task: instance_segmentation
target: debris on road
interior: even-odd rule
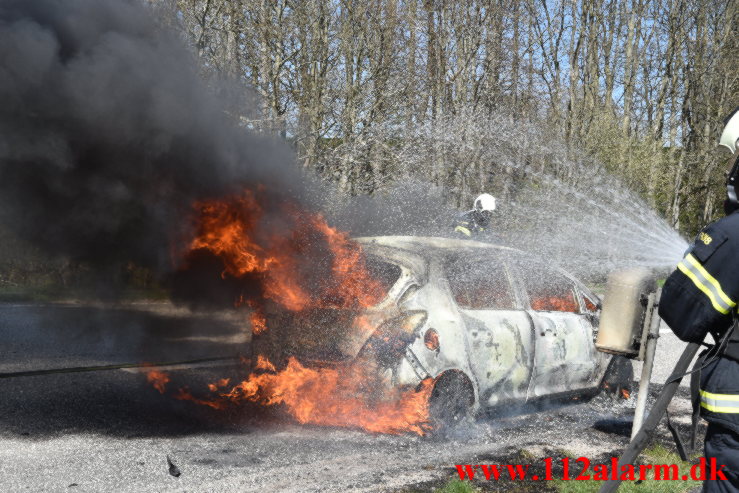
[[[173,463],[168,455],[166,456],[169,469],[169,474],[175,477],[179,477],[181,474],[181,472],[178,467]]]

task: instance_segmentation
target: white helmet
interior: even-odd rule
[[[733,110],[733,112],[724,120],[725,127],[720,138],[720,144],[728,148],[733,154],[728,164],[729,170],[726,181],[728,201],[725,205],[725,209],[729,214],[729,210],[736,210],[739,206],[739,153],[737,150],[737,144],[739,141],[739,106]]]
[[[476,198],[474,202],[474,209],[478,211],[494,211],[496,208],[496,199],[491,195],[487,193],[483,193]]]
[[[725,126],[720,139],[720,144],[728,148],[732,154],[736,152],[737,148],[737,143],[739,140],[739,106],[732,111],[732,112],[724,121]]]

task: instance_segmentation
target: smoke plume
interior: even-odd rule
[[[572,267],[599,272],[629,263],[672,264],[685,242],[649,207],[599,167],[571,162],[569,150],[537,137],[539,132],[502,119],[463,114],[450,122],[439,121],[398,138],[396,130],[378,139],[403,143],[383,166],[396,170],[401,181],[394,189],[377,191],[374,197],[340,198],[300,171],[287,145],[262,139],[239,125],[239,105],[208,87],[198,73],[197,63],[179,35],[157,23],[151,9],[134,0],[4,0],[0,5],[0,210],[0,221],[24,238],[54,253],[89,263],[105,279],[130,260],[165,276],[178,267],[172,260],[175,240],[190,237],[188,217],[195,202],[258,189],[261,212],[258,231],[291,230],[299,226],[280,207],[287,201],[307,210],[324,210],[330,222],[355,235],[398,234],[449,235],[456,211],[444,206],[446,193],[421,182],[444,148],[443,160],[452,169],[479,169],[479,174],[454,178],[482,184],[500,199],[494,227],[497,240],[536,251]],[[205,291],[211,298],[224,299],[217,287],[233,291],[220,277],[219,260],[205,257],[192,264],[196,270],[210,273],[208,279],[189,274],[176,282],[186,298]],[[512,187],[500,189],[497,174],[516,177]],[[574,259],[570,247],[573,236],[585,246]],[[571,176],[580,185],[571,185],[563,176]],[[476,156],[476,166],[462,166]]]
[[[288,193],[292,202],[308,202],[304,184],[308,178],[299,174],[286,147],[257,138],[236,124],[230,101],[214,96],[200,77],[191,53],[176,34],[157,24],[149,8],[133,0],[78,0],[71,2],[56,0],[7,0],[0,3],[0,177],[0,220],[22,237],[50,251],[88,263],[103,271],[131,261],[164,274],[171,268],[171,239],[183,234],[194,201],[233,193],[260,185],[270,192],[265,198],[263,221],[270,221],[270,205],[279,204]]]

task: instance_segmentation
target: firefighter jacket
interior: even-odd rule
[[[733,213],[705,227],[697,236],[676,269],[665,282],[659,307],[659,314],[682,341],[701,343],[709,332],[715,341],[719,341],[732,325],[739,297],[739,213]],[[702,370],[700,376],[699,402],[701,415],[707,420],[727,427],[739,434],[739,334],[734,330],[725,351]]]
[[[477,211],[471,210],[459,216],[455,222],[454,232],[459,236],[466,238],[470,238],[481,235],[486,233],[486,228],[481,225],[477,215]]]

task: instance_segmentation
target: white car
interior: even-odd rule
[[[381,302],[358,315],[339,310],[318,310],[301,315],[298,321],[291,315],[284,319],[279,331],[269,331],[271,340],[255,340],[254,349],[276,361],[293,355],[306,364],[359,358],[372,355],[393,386],[414,387],[429,376],[435,380],[430,406],[432,418],[441,423],[452,423],[483,408],[510,403],[521,404],[544,398],[596,393],[602,386],[608,369],[611,389],[627,385],[631,378],[631,366],[628,360],[597,351],[594,344],[600,310],[600,300],[573,277],[539,259],[516,249],[475,241],[440,238],[387,236],[358,238],[368,257],[367,263],[373,275],[384,283],[387,294]],[[307,340],[301,334],[312,334]]]

